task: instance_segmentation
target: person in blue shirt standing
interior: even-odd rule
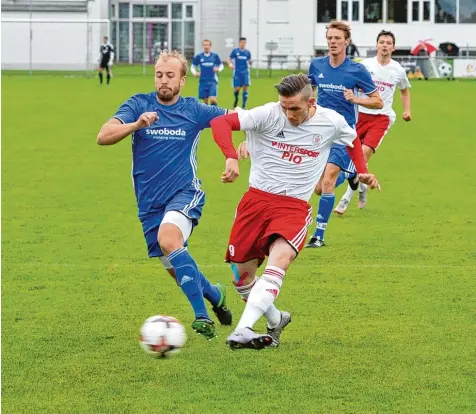
[[[326,34],[329,51],[329,56],[316,58],[312,61],[309,70],[309,76],[311,83],[317,90],[317,103],[321,106],[332,109],[341,114],[352,129],[357,125],[358,105],[373,109],[379,109],[383,107],[383,102],[367,69],[361,64],[350,59],[346,54],[346,49],[351,41],[351,34],[349,25],[341,21],[333,21],[328,25]],[[317,228],[306,247],[308,248],[324,246],[324,234],[335,203],[335,188],[347,179],[354,190],[358,188],[358,181],[354,166],[344,145],[334,144],[331,150],[324,173],[316,188],[316,192],[320,197],[316,221]],[[355,96],[360,89],[368,97],[362,98]]]
[[[202,99],[205,104],[217,105],[218,87],[218,78],[217,73],[222,71],[224,68],[223,64],[219,55],[211,51],[212,42],[206,38],[203,42],[203,52],[196,55],[192,61],[191,72],[195,77],[199,77],[199,99]]]
[[[188,65],[184,56],[177,52],[163,50],[155,66],[155,91],[147,94],[136,94],[123,103],[113,117],[103,125],[97,137],[97,144],[102,145],[116,144],[132,133],[133,182],[139,215],[147,245],[149,257],[158,257],[170,275],[174,277],[191,304],[195,314],[192,329],[210,339],[215,336],[215,327],[207,311],[204,299],[208,300],[221,324],[232,325],[232,315],[226,304],[226,288],[220,284],[212,285],[199,270],[196,263],[186,248],[188,239],[200,219],[206,196],[197,175],[197,148],[201,131],[209,126],[213,119],[228,112],[223,109],[203,104],[193,97],[181,98],[181,90],[185,84]],[[237,155],[234,150],[228,154],[224,176],[228,181],[234,181],[239,173]]]
[[[251,53],[246,47],[246,38],[242,36],[239,40],[239,47],[232,50],[227,61],[230,68],[233,69],[233,80],[234,96],[235,98],[233,108],[234,108],[238,105],[239,93],[241,88],[243,89],[242,98],[242,108],[246,110],[246,105],[248,97],[248,88],[251,84],[250,71],[250,67],[252,63]]]

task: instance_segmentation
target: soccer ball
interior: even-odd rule
[[[176,318],[160,315],[148,317],[141,328],[140,344],[146,353],[156,358],[165,358],[179,353],[187,339],[185,329]]]
[[[448,63],[444,62],[439,65],[438,70],[441,76],[446,77],[450,77],[452,73],[452,66]]]

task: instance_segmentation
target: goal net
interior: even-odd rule
[[[88,71],[98,66],[99,50],[104,36],[109,36],[109,19],[70,19],[6,18],[2,17],[1,23],[2,70],[49,70]]]

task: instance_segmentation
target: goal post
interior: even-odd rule
[[[35,70],[58,71],[89,71],[98,66],[99,50],[104,36],[109,36],[110,30],[110,19],[52,19],[30,18],[6,18],[2,16],[1,22],[2,52],[2,70],[29,70],[30,74]]]

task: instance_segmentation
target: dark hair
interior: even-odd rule
[[[393,45],[395,45],[395,35],[390,31],[385,30],[381,30],[378,35],[377,38],[377,43],[378,43],[381,36],[387,36],[391,37],[393,41]]]
[[[212,43],[211,40],[207,39],[205,39],[202,41],[202,45],[204,42],[209,42],[211,47]]]
[[[240,36],[239,41],[246,41],[247,40],[246,37],[241,37]]]
[[[292,97],[297,95],[302,92],[307,86],[310,91],[312,95],[312,90],[310,82],[306,74],[301,73],[299,74],[292,74],[282,78],[279,84],[275,84],[274,86],[277,90],[280,96],[288,97]]]

